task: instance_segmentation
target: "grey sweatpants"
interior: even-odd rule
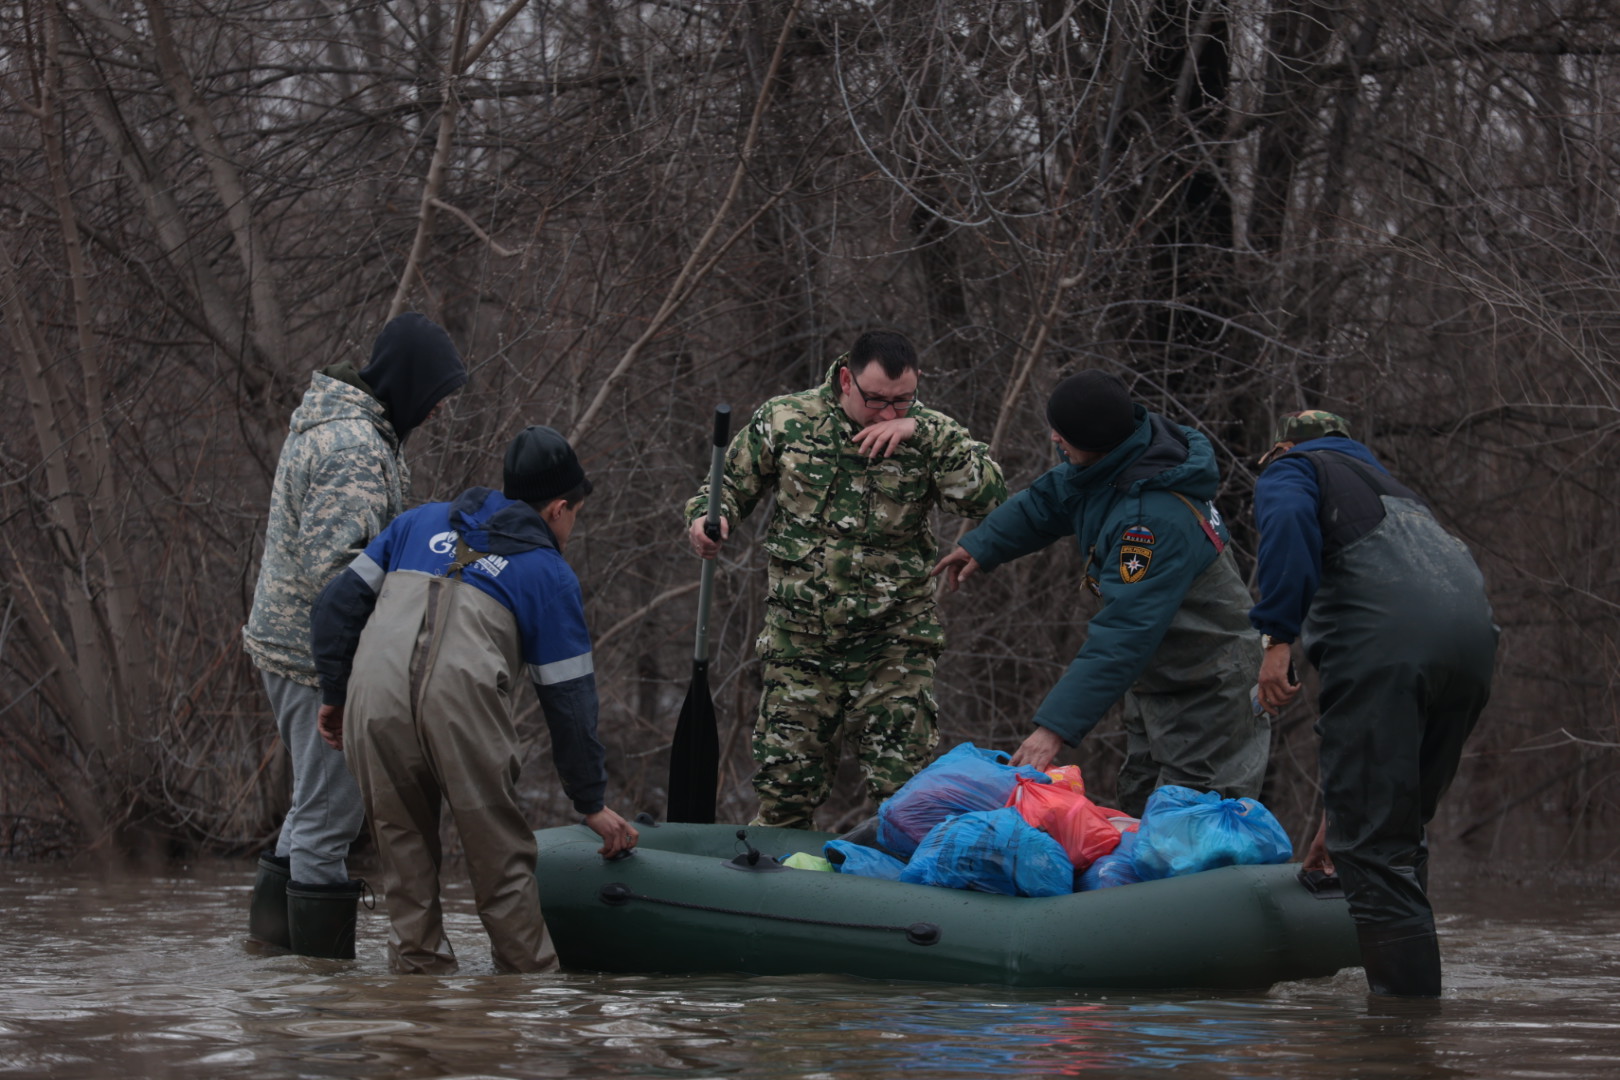
[[[361,793],[342,753],[329,747],[317,732],[320,691],[275,674],[260,671],[281,738],[291,756],[293,783],[292,803],[284,821],[276,847],[277,855],[289,858],[291,880],[306,884],[329,884],[349,881],[345,860],[349,847],[362,828],[364,811]]]

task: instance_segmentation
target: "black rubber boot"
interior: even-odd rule
[[[283,949],[292,948],[289,933],[287,887],[290,877],[289,858],[275,856],[272,850],[260,854],[250,903],[249,922],[249,936],[253,941]]]
[[[1432,925],[1396,928],[1357,924],[1357,934],[1370,993],[1378,995],[1436,999],[1441,993],[1441,966],[1436,933]]]
[[[365,889],[364,881],[351,880],[346,882],[327,884],[309,884],[290,881],[286,888],[289,934],[292,952],[304,956],[349,960],[354,959],[358,903]]]

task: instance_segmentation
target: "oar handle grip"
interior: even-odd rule
[[[708,506],[704,532],[713,540],[720,540],[721,496],[725,451],[729,442],[731,414],[730,405],[720,404],[715,409],[713,426],[713,449],[708,489],[709,493]]]
[[[726,449],[729,442],[731,411],[729,405],[717,405],[714,416],[713,445],[708,491],[708,504],[704,530],[711,540],[719,541],[721,537],[720,525],[724,460]],[[704,560],[700,582],[699,607],[694,646],[694,662],[703,663],[708,660],[708,627],[716,559]]]

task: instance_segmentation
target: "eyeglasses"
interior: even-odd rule
[[[860,385],[854,374],[853,369],[846,367],[850,377],[851,381],[866,407],[875,410],[881,410],[886,407],[892,407],[896,413],[903,413],[920,403],[914,393],[911,397],[900,399],[892,399],[868,395]]]

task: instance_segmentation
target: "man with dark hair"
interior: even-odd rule
[[[463,844],[479,913],[490,938],[497,971],[552,971],[558,963],[541,915],[535,872],[536,844],[518,803],[516,786],[522,762],[515,722],[517,688],[526,674],[540,699],[564,789],[609,856],[634,848],[638,832],[605,804],[604,750],[596,735],[598,698],[579,582],[562,555],[591,485],[566,439],[551,428],[535,425],[519,434],[506,451],[503,492],[473,487],[452,502],[428,504],[401,515],[323,591],[312,612],[313,647],[321,683],[321,729],[331,746],[344,750],[362,791],[378,852],[390,921],[389,962],[394,972],[446,974],[457,969],[454,952],[444,935],[439,898],[441,798],[448,803]]]
[[[360,794],[342,758],[322,741],[316,729],[320,699],[310,646],[309,607],[316,596],[405,506],[410,488],[402,444],[469,375],[446,331],[420,314],[405,313],[390,321],[375,339],[369,363],[358,369],[347,361],[315,372],[301,404],[293,413],[275,476],[259,577],[243,638],[246,651],[261,673],[281,737],[291,756],[293,791],[275,850],[261,854],[250,910],[250,933],[257,941],[305,952],[330,936],[331,925],[352,927],[362,883],[349,879],[345,857],[364,820]],[[307,896],[290,906],[288,888]]]
[[[1228,549],[1225,527],[1211,500],[1219,486],[1213,448],[1204,436],[1133,403],[1124,384],[1111,373],[1094,370],[1068,377],[1055,388],[1046,405],[1053,438],[1066,459],[993,513],[934,568],[953,589],[980,569],[988,570],[1072,535],[1085,558],[1084,583],[1101,601],[1079,653],[1033,717],[1035,728],[1013,755],[1013,764],[1047,768],[1063,744],[1076,745],[1123,696],[1127,752],[1118,781],[1118,805],[1139,816],[1152,790],[1172,783],[1235,798],[1259,796],[1269,755],[1270,720],[1254,713],[1249,696],[1258,668],[1260,647],[1244,615],[1251,600]]]
[[[1426,827],[1457,770],[1463,746],[1489,697],[1498,632],[1479,570],[1462,542],[1443,530],[1421,498],[1392,478],[1367,447],[1349,437],[1349,423],[1329,411],[1309,410],[1283,416],[1257,482],[1254,507],[1260,534],[1257,573],[1261,599],[1250,611],[1250,622],[1265,635],[1259,690],[1263,705],[1280,711],[1300,690],[1288,674],[1295,639],[1320,675],[1318,734],[1325,815],[1305,868],[1338,871],[1356,924],[1369,988],[1376,994],[1433,997],[1441,991],[1441,968],[1432,907],[1427,897]]]
[[[770,492],[777,497],[765,539],[769,580],[765,624],[757,645],[763,664],[764,687],[753,742],[760,809],[754,824],[807,828],[828,792],[842,745],[853,745],[871,798],[881,803],[926,763],[938,737],[932,687],[935,662],[944,641],[927,572],[938,548],[927,518],[935,506],[975,519],[992,510],[1006,495],[1001,470],[959,422],[917,403],[918,368],[911,342],[893,331],[868,331],[832,365],[821,387],[767,400],[734,438],[727,452],[722,494],[721,539]],[[690,543],[701,558],[715,558],[721,545],[703,533],[709,494],[707,484],[686,506]]]

